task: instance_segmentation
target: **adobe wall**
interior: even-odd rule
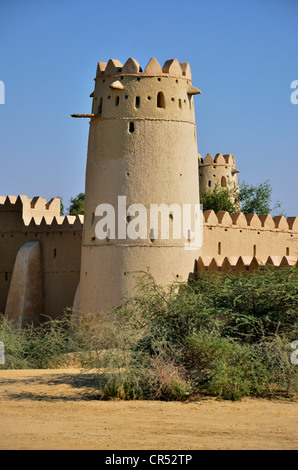
[[[46,209],[45,205],[52,206],[44,200],[37,198],[37,204],[38,214],[34,214],[34,208],[31,204],[31,200],[24,196],[8,197],[4,200],[0,200],[0,312],[4,313],[7,298],[14,265],[18,251],[26,243],[32,241],[41,241],[45,299],[45,310],[44,314],[54,318],[62,314],[65,307],[72,307],[76,289],[79,283],[83,221],[83,216],[74,217],[70,216],[60,217],[60,199],[53,200],[52,208]],[[29,223],[30,213],[34,215]],[[41,204],[45,201],[43,211]],[[42,213],[47,215],[42,217]]]
[[[263,215],[259,217],[255,214],[250,214],[246,216],[240,212],[231,215],[227,212],[221,211],[216,214],[210,210],[204,212],[203,246],[200,255],[213,257],[220,256],[244,256],[266,258],[269,256],[293,256],[298,258],[298,217],[289,217],[286,220],[284,216],[271,217],[270,215]]]

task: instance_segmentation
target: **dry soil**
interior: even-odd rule
[[[288,400],[274,400],[245,399],[240,402],[218,401],[214,399],[205,399],[187,403],[151,401],[101,401],[96,398],[96,392],[93,387],[93,376],[91,372],[81,373],[78,369],[64,370],[0,370],[0,449],[34,449],[49,449],[156,450],[245,449],[298,449],[297,433],[298,429],[298,403]]]

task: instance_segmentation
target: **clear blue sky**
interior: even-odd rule
[[[201,89],[203,94],[195,98],[198,141],[198,151],[202,154],[231,153],[236,156],[241,179],[249,183],[256,184],[269,179],[274,189],[273,200],[280,199],[285,215],[297,215],[298,106],[291,103],[291,82],[298,79],[298,0],[151,0],[147,2],[131,0],[96,1],[92,0],[0,0],[0,80],[5,83],[5,104],[0,106],[0,195],[25,194],[31,197],[39,195],[47,199],[60,195],[67,208],[71,196],[84,191],[88,130],[88,120],[71,119],[70,113],[90,113],[91,103],[89,95],[93,90],[97,62],[115,58],[124,63],[131,55],[144,67],[153,55],[162,63],[171,58],[190,62],[193,76],[193,84]]]

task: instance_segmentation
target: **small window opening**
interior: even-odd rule
[[[135,129],[134,122],[130,122],[129,125],[129,132],[132,133],[133,133]]]
[[[223,175],[221,179],[221,187],[227,187],[227,184],[226,179]]]
[[[290,251],[289,247],[286,247],[286,256],[289,256],[290,255]]]
[[[5,281],[8,281],[8,272],[5,272]]]
[[[56,248],[54,248],[53,253],[53,257],[55,260],[57,253],[57,252]]]
[[[115,100],[115,105],[118,106],[119,104],[120,99],[118,95]]]
[[[182,109],[182,101],[183,100],[179,99],[179,108]]]
[[[211,187],[211,180],[208,181],[208,186]]]
[[[218,255],[221,255],[221,242],[218,242]]]
[[[98,108],[98,114],[101,115],[102,113],[103,98],[101,96]]]
[[[140,98],[141,97],[137,96],[135,102],[135,107],[138,108],[140,107]]]
[[[157,96],[157,107],[160,108],[165,108],[165,101],[164,94],[161,92],[159,92]]]
[[[256,247],[256,245],[253,245],[253,256],[255,257],[257,252]]]

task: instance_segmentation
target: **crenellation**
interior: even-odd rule
[[[111,59],[107,62],[97,62],[96,79],[98,79],[120,75],[124,76],[127,75],[154,76],[175,77],[191,81],[192,77],[191,70],[189,62],[179,62],[176,58],[174,59],[166,60],[163,66],[161,66],[155,57],[152,57],[146,66],[144,71],[138,62],[134,58],[130,57],[123,65],[119,60]]]
[[[216,257],[200,256],[196,261],[195,268],[196,272],[201,272],[212,273],[216,272],[229,273],[233,273],[237,274],[246,271],[252,273],[256,270],[262,267],[267,267],[271,266],[277,268],[285,266],[297,266],[297,257],[282,256],[256,257],[247,256],[231,257]]]
[[[248,214],[245,216],[247,221],[247,226],[250,227],[254,229],[260,229],[262,226],[262,224],[260,219],[257,214],[253,213],[249,214]]]
[[[288,216],[287,221],[289,228],[289,230],[296,232],[298,232],[298,217],[289,217]]]
[[[233,225],[233,222],[229,212],[225,211],[218,211],[216,214],[218,222],[218,224],[220,224],[224,226],[229,227]]]
[[[231,214],[232,224],[237,226],[243,228],[247,227],[248,224],[245,215],[241,212],[235,212]]]
[[[217,226],[218,222],[218,219],[214,211],[212,210],[207,210],[203,212],[205,224],[210,225],[212,225]]]
[[[261,222],[261,226],[267,229],[276,229],[275,224],[271,215],[269,214],[263,214],[259,216],[259,218]]]

